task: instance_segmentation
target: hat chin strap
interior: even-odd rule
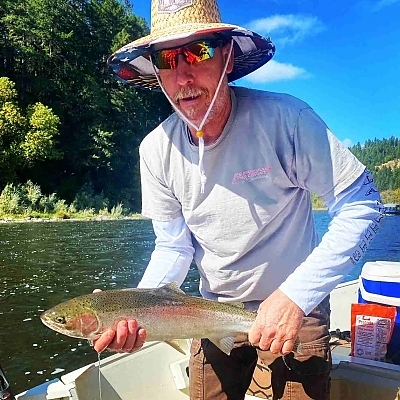
[[[161,89],[173,108],[177,113],[185,122],[196,130],[196,135],[199,140],[199,159],[198,170],[200,178],[201,188],[201,193],[204,193],[207,178],[205,174],[204,167],[204,153],[205,147],[202,129],[215,103],[216,99],[221,87],[229,62],[233,49],[233,40],[232,38],[228,57],[227,58],[223,71],[220,78],[215,92],[211,102],[199,126],[198,126],[192,122],[179,110],[165,90],[162,84],[159,76],[153,62],[152,63],[153,68],[158,82]]]

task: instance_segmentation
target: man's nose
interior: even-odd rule
[[[189,63],[186,60],[184,55],[183,54],[179,54],[176,58],[176,75],[177,83],[180,85],[184,85],[190,83],[192,83],[194,79],[193,72],[193,66]]]

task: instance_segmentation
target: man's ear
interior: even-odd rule
[[[222,47],[222,51],[224,63],[226,62],[228,56],[230,55],[230,59],[227,66],[226,73],[228,74],[232,72],[234,65],[234,53],[233,48],[231,54],[230,53],[230,52],[231,46],[232,45],[230,41],[229,43]]]

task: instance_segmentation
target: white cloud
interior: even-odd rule
[[[379,11],[384,8],[398,2],[400,0],[380,0],[376,2],[375,2],[372,8],[372,11],[375,12]]]
[[[298,14],[288,14],[286,15],[275,15],[265,18],[255,20],[246,25],[249,29],[265,36],[272,36],[274,43],[279,43],[280,45],[291,44],[302,41],[308,36],[318,33],[326,29],[325,25],[316,17]],[[397,0],[380,0],[383,1],[399,1]]]
[[[244,79],[256,84],[285,80],[290,80],[300,78],[306,78],[310,76],[305,69],[298,67],[288,63],[280,63],[274,60],[270,60],[267,64],[245,77]]]
[[[342,144],[346,147],[348,148],[353,146],[353,143],[351,139],[344,139],[343,141],[342,139]]]

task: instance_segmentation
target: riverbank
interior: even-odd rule
[[[40,222],[59,222],[94,221],[103,221],[126,220],[141,220],[148,219],[139,214],[134,214],[130,216],[109,216],[105,215],[87,216],[78,217],[62,218],[54,216],[50,217],[6,217],[0,218],[0,224],[9,223],[17,223]]]
[[[149,219],[138,213],[136,213],[129,216],[123,216],[101,215],[83,216],[59,217],[55,215],[53,216],[37,216],[33,217],[29,216],[28,217],[22,216],[4,217],[0,217],[0,224],[9,223],[17,223],[40,222],[62,222],[85,221],[103,221],[126,220],[144,220]],[[327,208],[313,208],[313,211],[320,211],[324,212],[327,211]]]
[[[105,215],[85,216],[74,217],[64,218],[54,216],[40,217],[0,217],[0,224],[11,223],[17,223],[40,222],[59,222],[94,221],[103,221],[126,220],[145,220],[149,218],[147,218],[138,213],[139,214],[133,214],[130,216],[109,216]],[[316,208],[312,211],[327,211],[327,208]]]

